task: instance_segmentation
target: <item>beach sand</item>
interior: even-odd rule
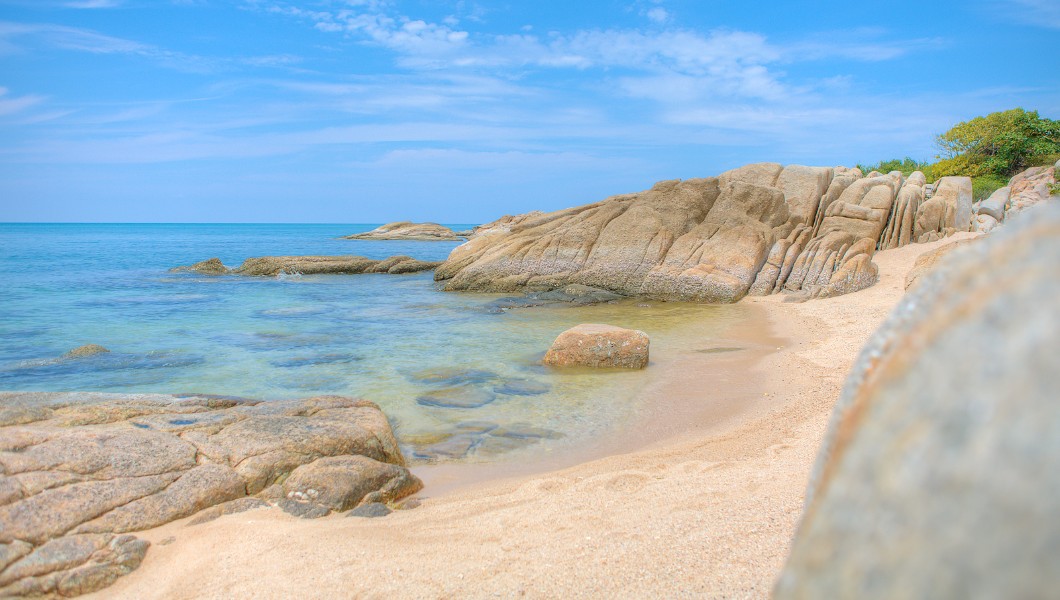
[[[857,353],[904,293],[904,278],[919,254],[974,234],[959,234],[945,240],[877,253],[881,281],[871,288],[850,295],[798,304],[783,302],[783,296],[747,299],[755,317],[733,339],[755,339],[754,358],[695,353],[653,362],[660,375],[644,392],[652,410],[637,431],[602,442],[586,456],[576,455],[556,463],[519,468],[476,465],[422,470],[427,485],[422,506],[377,519],[332,517],[307,522],[273,509],[230,515],[202,525],[186,526],[188,519],[136,534],[154,543],[140,569],[93,596],[113,598],[558,597],[767,597],[785,560],[801,511],[807,481],[834,402]]]

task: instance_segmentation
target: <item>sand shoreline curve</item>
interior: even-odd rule
[[[631,452],[614,454],[555,470],[459,486],[427,499],[419,509],[395,512],[384,519],[328,518],[305,522],[275,510],[256,510],[189,527],[184,520],[136,534],[154,543],[141,568],[91,597],[123,598],[320,597],[483,597],[487,596],[574,597],[694,596],[767,597],[786,557],[801,511],[806,483],[832,408],[850,367],[864,343],[903,295],[905,275],[920,254],[975,234],[959,234],[941,241],[879,252],[880,282],[854,294],[800,304],[784,303],[782,295],[744,300],[768,321],[769,337],[782,342],[747,369],[745,385],[765,395],[711,426],[689,417],[689,426]],[[719,381],[696,371],[695,356],[672,366],[672,378],[646,390],[665,412],[675,393],[708,395],[721,386],[743,384]]]

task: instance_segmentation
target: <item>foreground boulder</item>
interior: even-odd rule
[[[581,324],[565,331],[558,336],[543,359],[544,364],[559,367],[569,366],[610,367],[641,369],[648,365],[650,339],[644,332],[603,324]]]
[[[421,241],[457,241],[461,239],[454,231],[447,227],[434,223],[415,223],[404,221],[385,224],[371,231],[347,236],[342,239],[363,240],[398,240]]]
[[[806,510],[776,590],[776,598],[1054,598],[1060,583],[1057,555],[1060,544],[1060,418],[1056,357],[1060,354],[1060,316],[1054,301],[1060,294],[1060,205],[1020,217],[1004,228],[943,258],[908,294],[862,352],[838,403],[811,482]]]
[[[419,272],[433,269],[442,263],[423,261],[402,255],[394,256],[381,260],[377,260],[359,256],[346,255],[342,256],[277,256],[255,257],[246,259],[240,267],[235,269],[225,269],[221,272],[205,271],[201,265],[221,264],[219,260],[215,258],[188,266],[171,269],[172,272],[193,272],[209,274],[233,274],[253,276],[303,275],[326,274],[352,274],[379,273],[398,274]]]
[[[376,405],[367,401],[333,396],[270,402],[201,396],[179,397],[151,394],[48,393],[0,393],[0,596],[75,595],[108,586],[115,578],[138,567],[148,543],[126,533],[152,528],[213,506],[254,495],[304,506],[317,515],[351,508],[363,502],[387,502],[417,492],[423,485],[408,471],[386,418]]]

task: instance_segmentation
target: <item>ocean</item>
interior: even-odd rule
[[[601,322],[644,330],[652,337],[653,351],[691,350],[742,317],[739,307],[634,301],[585,307],[562,306],[498,310],[490,304],[502,295],[441,292],[430,273],[256,277],[169,273],[170,268],[218,256],[230,268],[255,255],[354,254],[378,259],[403,253],[424,260],[442,260],[460,243],[343,240],[339,237],[372,229],[378,225],[168,224],[0,224],[0,390],[143,392],[219,394],[268,400],[331,394],[368,398],[383,407],[412,461],[511,461],[526,453],[560,452],[571,444],[612,433],[637,417],[637,391],[650,381],[652,368],[634,372],[547,369],[539,360],[557,334],[581,322]],[[61,359],[65,352],[88,343],[103,345],[112,352],[79,359]],[[503,427],[509,436],[484,438],[475,432]]]

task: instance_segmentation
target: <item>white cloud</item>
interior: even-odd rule
[[[42,97],[33,95],[17,97],[9,97],[9,90],[4,87],[0,87],[0,116],[6,116],[21,112],[40,103],[43,99]]]
[[[84,9],[113,8],[120,6],[123,2],[120,0],[75,0],[75,1],[64,2],[64,6],[69,8]]]
[[[667,10],[661,7],[655,7],[645,11],[645,16],[652,21],[656,23],[665,23],[670,20],[671,15]]]

